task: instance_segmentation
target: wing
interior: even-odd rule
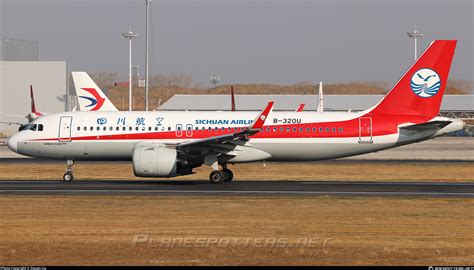
[[[178,148],[181,148],[191,146],[213,144],[220,144],[238,141],[241,140],[247,141],[249,136],[253,135],[259,132],[263,126],[266,119],[273,107],[274,102],[269,102],[267,106],[252,123],[251,125],[242,131],[223,135],[215,136],[198,140],[179,143],[174,145]]]
[[[183,155],[198,156],[202,156],[203,153],[214,152],[218,154],[239,155],[233,149],[243,146],[248,141],[250,136],[254,135],[261,131],[267,117],[273,108],[274,102],[269,102],[265,109],[254,120],[250,126],[241,131],[202,139],[174,144],[167,144],[168,147],[174,147]]]

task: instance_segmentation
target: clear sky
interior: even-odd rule
[[[407,31],[413,30],[415,26],[425,34],[419,45],[419,53],[434,39],[455,39],[459,40],[450,78],[473,80],[473,0],[316,0],[312,1],[294,0],[153,0],[152,7],[151,64],[153,73],[187,73],[192,75],[194,80],[204,85],[208,85],[209,76],[216,71],[221,77],[223,83],[266,83],[289,84],[306,81],[311,82],[386,81],[391,83],[396,82],[414,59],[414,42],[407,37]],[[133,43],[134,64],[140,64],[140,71],[144,75],[145,19],[145,0],[0,0],[2,36],[20,39],[40,41],[41,60],[67,60],[71,70],[118,72],[126,78],[128,71],[128,43],[122,36],[120,32],[127,31],[130,25],[139,36]]]

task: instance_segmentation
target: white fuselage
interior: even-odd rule
[[[67,112],[42,117],[33,122],[37,126],[36,130],[23,130],[9,139],[8,144],[11,149],[20,154],[35,157],[68,160],[131,160],[133,150],[136,144],[144,141],[160,144],[177,143],[237,132],[249,126],[259,113],[251,111],[225,112],[221,111],[154,111],[152,112]],[[397,127],[400,123],[381,123],[362,112],[282,112],[274,111],[269,114],[262,130],[252,137],[243,145],[268,153],[265,159],[283,161],[303,161],[330,159],[368,153],[434,137],[433,133],[400,134]],[[249,162],[260,158],[243,156],[234,158],[229,162]],[[456,125],[443,133],[458,130],[460,126]],[[42,131],[37,130],[42,124]],[[435,135],[443,135],[439,132]]]

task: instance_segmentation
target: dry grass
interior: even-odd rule
[[[350,198],[326,197],[162,197],[135,197],[123,196],[115,197],[81,196],[64,197],[4,196],[0,198],[2,220],[0,224],[0,265],[192,265],[362,265],[469,265],[474,261],[474,234],[472,230],[474,215],[474,199]],[[173,247],[163,245],[164,239],[177,239],[215,238],[220,239],[253,239],[249,242],[225,246],[214,244],[204,247],[192,241],[190,246],[177,245]],[[254,239],[289,239],[291,244],[303,239],[314,239],[314,244],[308,247],[271,246],[263,247]],[[153,242],[133,244],[133,238],[144,233]]]
[[[400,162],[386,163],[352,162],[348,163],[342,162],[325,162],[323,163],[266,163],[266,167],[261,163],[240,164],[233,166],[229,166],[234,172],[236,181],[255,180],[306,180],[324,181],[328,180],[347,181],[418,181],[441,182],[474,182],[474,168],[470,162],[460,163],[444,163],[436,162],[404,163]],[[66,164],[62,163],[0,163],[0,180],[30,179],[47,180],[61,179]],[[79,180],[115,179],[144,179],[134,177],[131,163],[121,162],[78,162],[75,166],[75,177]],[[204,166],[196,169],[196,174],[175,178],[176,180],[207,179],[211,167]]]

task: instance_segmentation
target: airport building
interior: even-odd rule
[[[26,123],[25,117],[30,111],[31,105],[29,89],[31,84],[33,86],[37,110],[44,113],[54,113],[64,111],[66,106],[67,70],[67,66],[65,61],[40,61],[40,49],[39,42],[35,41],[27,41],[3,37],[1,38],[0,84],[0,122],[11,122]],[[18,125],[12,125],[0,124],[0,136],[10,135],[18,130]]]

